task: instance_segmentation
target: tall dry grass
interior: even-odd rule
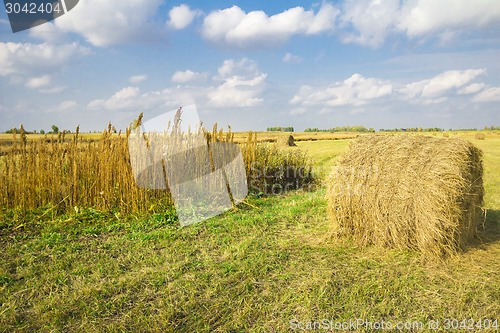
[[[30,210],[43,207],[55,213],[68,213],[80,207],[90,207],[100,210],[111,210],[125,213],[156,212],[174,205],[168,189],[148,189],[137,186],[131,167],[128,145],[131,129],[114,135],[111,124],[101,134],[97,140],[88,141],[79,132],[78,127],[73,134],[48,134],[38,139],[28,140],[26,132],[21,128],[21,133],[12,137],[12,143],[0,158],[0,207],[8,209]],[[257,142],[257,134],[249,132],[245,142],[240,144],[249,184],[265,184],[269,188],[273,181],[284,180],[273,177],[269,178],[269,169],[279,173],[280,166],[300,170],[306,168],[307,161],[301,152],[291,153],[278,153],[277,149],[262,148]],[[234,134],[230,129],[226,132],[218,128],[216,123],[211,131],[204,131],[206,142],[234,142]],[[268,174],[254,172],[267,166]],[[302,186],[303,180],[294,183]],[[294,172],[299,176],[305,173]]]
[[[162,202],[170,205],[170,197],[161,191],[147,190],[135,186],[132,176],[127,144],[127,138],[131,132],[113,134],[110,124],[97,141],[86,142],[79,134],[79,129],[68,138],[68,134],[48,135],[36,141],[28,141],[23,130],[18,136],[14,135],[12,149],[2,158],[0,180],[3,185],[0,194],[0,201],[4,207],[26,209],[48,206],[59,212],[66,212],[78,207],[93,207],[100,210],[114,209],[125,212],[134,212],[146,210],[151,203]]]

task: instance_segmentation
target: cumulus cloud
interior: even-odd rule
[[[403,101],[415,105],[432,105],[446,102],[459,95],[470,96],[470,100],[474,102],[500,101],[500,88],[486,88],[486,84],[479,82],[472,82],[487,72],[483,69],[468,69],[447,71],[428,79],[403,84],[377,78],[366,78],[359,74],[355,74],[343,81],[334,83],[324,87],[314,87],[306,85],[301,86],[297,93],[288,102],[296,108],[290,114],[299,114],[312,107],[317,107],[325,112],[330,112],[333,107],[351,106],[356,107],[374,103],[382,98],[386,101],[395,102]]]
[[[89,49],[81,46],[77,43],[62,44],[57,46],[45,43],[40,44],[22,43],[11,43],[13,42],[3,43],[0,42],[0,76],[6,76],[14,74],[36,73],[51,72],[60,70],[61,68],[73,63],[85,55],[89,54]]]
[[[319,105],[332,107],[333,106],[358,106],[363,105],[370,101],[392,94],[393,87],[391,83],[387,81],[375,78],[366,78],[359,74],[355,74],[343,81],[332,84],[325,88],[318,88],[305,85],[300,88],[297,94],[295,94],[289,103],[293,105],[310,106],[317,106]]]
[[[147,75],[137,75],[129,77],[129,83],[134,84],[138,84],[146,80],[147,79]]]
[[[203,37],[209,41],[219,45],[235,47],[243,49],[257,47],[273,47],[281,44],[285,42],[295,35],[311,35],[333,30],[335,21],[338,12],[330,3],[324,3],[316,14],[311,10],[306,10],[302,7],[295,7],[269,17],[264,11],[252,11],[248,13],[244,12],[240,7],[236,6],[212,12],[204,18],[202,33]]]
[[[458,90],[458,94],[462,95],[473,94],[477,93],[487,86],[483,83],[473,83],[469,85],[462,88],[463,89]]]
[[[114,94],[113,96],[106,100],[102,99],[98,99],[91,101],[88,105],[89,108],[104,108],[109,110],[113,110],[128,109],[134,104],[134,100],[139,96],[140,89],[136,87],[129,86],[122,89]]]
[[[161,28],[163,24],[155,19],[156,13],[163,1],[161,0],[140,1],[134,0],[87,0],[80,2],[75,8],[71,10],[71,14],[62,16],[54,21],[57,28],[64,32],[76,33],[82,35],[87,41],[95,46],[106,46],[116,44],[123,44],[148,41],[156,41],[162,39],[163,29]]]
[[[410,100],[417,102],[421,102],[425,104],[432,103],[438,103],[446,100],[442,98],[446,94],[453,92],[457,89],[462,87],[486,72],[482,69],[469,69],[467,70],[457,70],[444,72],[430,79],[423,80],[407,84],[398,91],[403,95],[403,99]]]
[[[473,98],[473,101],[478,102],[500,102],[500,87],[492,87],[482,91]]]
[[[62,102],[57,106],[56,111],[61,112],[67,111],[73,109],[77,106],[77,102],[73,100],[68,100]]]
[[[411,38],[430,36],[437,37],[441,43],[447,44],[462,32],[500,24],[500,6],[492,0],[481,0],[474,2],[466,0],[411,0],[407,1],[391,0],[360,0],[358,1],[343,1],[338,4],[340,9],[339,22],[340,35],[343,41],[349,43],[355,43],[366,46],[377,47],[384,43],[388,35],[402,33]]]
[[[189,70],[177,72],[172,77],[173,83],[183,83],[195,81],[203,85],[178,85],[164,89],[142,92],[138,87],[130,86],[120,89],[110,97],[95,99],[86,104],[88,109],[116,111],[134,111],[138,110],[149,111],[163,111],[173,109],[181,106],[195,103],[201,106],[221,108],[235,108],[255,106],[263,102],[262,92],[265,85],[267,74],[261,72],[255,62],[246,58],[239,60],[228,59],[219,67],[215,76],[207,83],[207,73],[199,73]]]
[[[384,42],[386,37],[392,30],[399,11],[399,0],[386,0],[382,1],[374,0],[362,0],[360,1],[354,1],[344,2],[342,6],[342,14],[340,18],[340,25],[343,29],[341,34],[344,42],[353,43],[375,47],[380,45]]]
[[[102,109],[110,111],[131,111],[136,112],[140,110],[149,112],[154,111],[160,111],[164,112],[173,109],[177,108],[182,105],[186,105],[200,102],[206,94],[206,88],[194,87],[182,87],[168,88],[141,93],[140,89],[136,87],[125,87],[106,99],[97,99],[92,101],[87,104],[87,109]]]
[[[258,105],[263,102],[263,98],[260,96],[264,86],[267,74],[259,72],[256,63],[246,58],[244,58],[237,62],[232,59],[225,60],[223,64],[218,70],[219,76],[214,79],[222,82],[216,89],[208,94],[209,99],[208,103],[210,106],[223,108],[232,107],[249,107]]]
[[[473,2],[466,0],[410,0],[406,1],[394,0],[369,0],[349,1],[345,0],[332,4],[324,1],[317,11],[307,10],[302,7],[294,7],[274,15],[269,15],[263,11],[254,11],[246,12],[237,6],[211,12],[204,18],[202,34],[205,39],[220,46],[245,49],[275,47],[284,43],[294,36],[334,32],[344,43],[354,43],[365,46],[377,47],[383,44],[389,35],[402,34],[410,38],[433,36],[437,38],[441,44],[450,44],[461,32],[488,27],[500,24],[500,7],[494,1],[484,0]]]
[[[51,77],[48,75],[44,75],[42,76],[36,77],[29,79],[27,83],[26,82],[26,87],[36,89],[48,86],[49,85],[51,81]]]
[[[33,28],[29,29],[29,34],[31,37],[39,39],[48,43],[55,44],[64,42],[67,38],[66,33],[60,29],[56,27],[54,22],[47,22],[49,23],[42,24]]]
[[[169,12],[169,17],[168,26],[173,29],[180,30],[185,28],[190,25],[194,18],[201,15],[201,12],[198,10],[193,10],[188,6],[184,4],[180,5],[172,8]]]
[[[283,58],[283,62],[288,63],[299,63],[303,60],[302,59],[300,56],[292,54],[293,53],[286,53]]]
[[[397,25],[398,29],[405,31],[409,37],[421,36],[429,33],[450,30],[463,30],[471,28],[477,28],[486,26],[490,24],[498,24],[500,17],[500,7],[495,1],[485,0],[480,0],[472,2],[467,0],[443,0],[439,1],[429,0],[420,0],[416,1],[408,1],[403,4]]]
[[[174,83],[185,83],[202,80],[205,79],[206,75],[201,73],[196,72],[189,70],[185,70],[187,71],[178,71],[173,74],[171,80]]]

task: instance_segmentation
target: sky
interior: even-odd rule
[[[145,120],[185,105],[195,104],[205,127],[231,125],[233,131],[262,130],[275,126],[293,126],[297,132],[312,127],[324,129],[349,125],[360,125],[370,128],[438,127],[445,129],[477,128],[500,125],[500,5],[497,0],[441,0],[277,1],[239,1],[81,0],[72,10],[51,22],[13,34],[4,7],[0,4],[0,132],[23,124],[26,130],[49,130],[54,123],[60,129],[74,130],[79,124],[81,131],[101,131],[110,121],[117,129],[125,129],[142,111]]]

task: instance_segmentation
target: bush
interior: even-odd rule
[[[314,189],[316,184],[312,172],[312,167],[306,155],[303,151],[296,149],[279,148],[274,144],[261,143],[257,145],[255,149],[255,159],[250,163],[250,167],[247,172],[249,191],[253,193],[274,194],[282,194],[288,191],[300,189],[309,190]]]

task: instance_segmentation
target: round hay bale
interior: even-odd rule
[[[483,196],[482,167],[482,152],[471,143],[459,138],[447,139],[415,135],[375,136],[360,136],[340,158],[336,168],[332,172],[328,180],[327,191],[328,210],[333,222],[334,236],[348,235],[362,245],[374,244],[393,248],[417,250],[426,255],[434,257],[456,254],[476,233],[482,212]]]
[[[290,135],[286,135],[280,136],[280,138],[278,140],[278,144],[291,147],[295,147],[296,146],[294,138],[290,133]]]
[[[486,138],[486,134],[484,133],[475,133],[474,138],[478,140],[485,140]]]

